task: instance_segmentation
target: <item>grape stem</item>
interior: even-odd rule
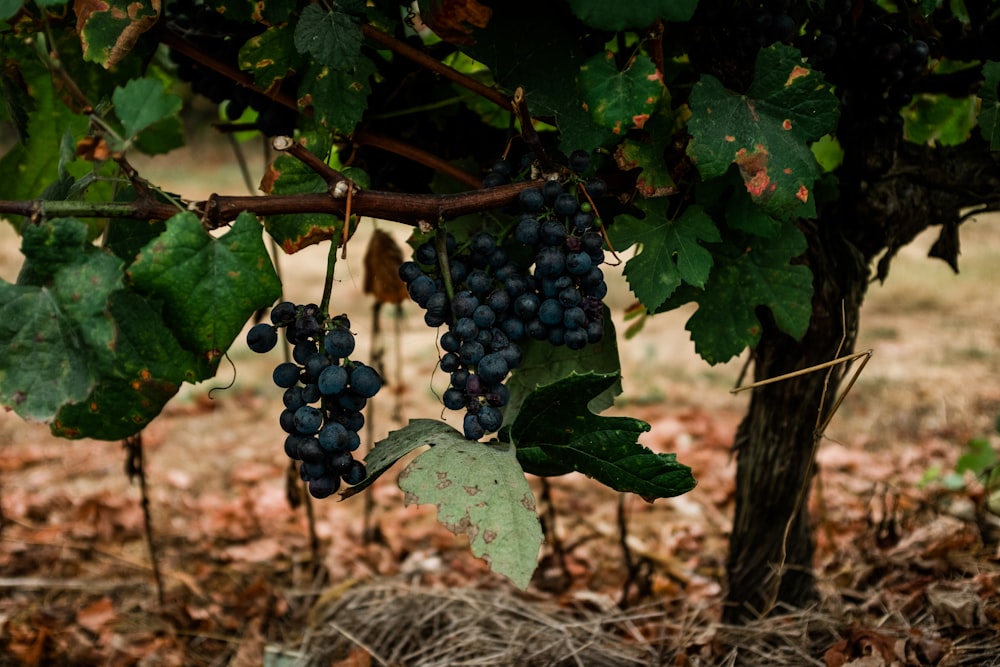
[[[438,262],[446,294],[450,303],[454,299],[454,289],[450,271],[450,267],[447,250],[447,233],[443,227],[439,226],[436,230],[435,237],[435,243],[437,254]]]
[[[514,112],[518,119],[522,137],[525,143],[534,154],[542,170],[546,174],[556,171],[542,144],[533,124],[533,120],[528,108],[525,91],[520,85],[516,90],[514,96]]]

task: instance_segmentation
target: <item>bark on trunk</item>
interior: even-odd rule
[[[819,371],[755,389],[746,415],[737,433],[734,448],[737,456],[736,507],[727,566],[729,590],[724,620],[737,622],[769,613],[777,603],[803,607],[815,597],[815,584],[812,566],[814,542],[807,504],[815,457],[816,428],[835,400],[846,366],[826,371]],[[762,380],[813,366],[853,352],[860,308],[869,277],[864,258],[830,230],[836,226],[822,225],[807,229],[811,248],[821,250],[806,256],[814,275],[813,315],[806,335],[798,342],[777,330],[762,311],[765,324],[754,357],[754,380]]]
[[[841,201],[820,214],[819,220],[805,228],[810,247],[804,259],[814,274],[813,314],[806,336],[799,342],[778,331],[761,311],[764,327],[755,354],[755,379],[762,380],[816,365],[853,352],[861,306],[870,277],[869,268],[881,254],[874,275],[884,281],[896,251],[929,226],[940,225],[941,235],[930,255],[947,261],[957,272],[959,212],[963,207],[980,206],[982,211],[1000,209],[1000,164],[986,146],[975,138],[955,149],[930,148],[904,144],[890,148],[863,143],[845,144],[846,159],[841,174]],[[814,537],[807,508],[814,463],[817,416],[829,409],[838,393],[846,367],[837,367],[828,380],[825,370],[754,390],[748,412],[738,430],[734,446],[737,457],[736,506],[727,567],[729,584],[724,620],[735,623],[769,612],[778,604],[801,608],[816,596],[813,568]],[[889,162],[872,166],[872,160],[880,155]]]

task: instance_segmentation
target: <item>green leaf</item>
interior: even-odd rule
[[[763,243],[749,245],[732,260],[717,261],[706,287],[696,297],[699,307],[685,326],[691,333],[698,353],[711,364],[727,361],[758,341],[761,334],[761,324],[755,312],[759,305],[770,309],[778,328],[796,339],[801,339],[808,327],[811,313],[812,273],[805,265],[791,265],[790,260],[802,254],[806,248],[806,241],[801,231],[791,223],[785,225],[780,235]]]
[[[664,147],[672,141],[673,127],[673,117],[659,111],[644,126],[646,136],[641,139],[627,138],[615,148],[614,156],[616,164],[623,170],[642,169],[636,180],[636,189],[638,193],[647,198],[661,197],[677,193],[677,189],[669,170],[669,165],[664,159]]]
[[[141,35],[155,25],[159,16],[159,3],[152,0],[102,0],[85,6],[86,11],[80,14],[77,19],[84,59],[102,65],[105,69],[110,69],[123,59],[133,48]]]
[[[935,146],[957,146],[967,141],[976,123],[978,104],[976,96],[957,98],[946,95],[920,94],[915,97],[911,104],[900,111],[904,121],[904,137],[907,141]]]
[[[782,222],[769,215],[753,202],[750,195],[745,190],[741,191],[734,189],[727,198],[725,209],[725,220],[728,228],[765,238],[772,238],[780,234],[784,226]]]
[[[124,126],[127,141],[132,140],[142,131],[165,119],[178,113],[183,105],[179,96],[166,93],[160,80],[150,78],[130,80],[126,85],[115,89],[112,98],[115,108],[115,113]]]
[[[667,21],[686,22],[692,17],[699,0],[620,0],[616,2],[609,2],[605,0],[569,0],[573,13],[588,25],[604,30],[613,31],[649,28],[658,18]]]
[[[73,245],[87,233],[85,224],[75,219],[58,219],[39,226],[50,230],[36,235],[30,232],[23,249],[28,261],[40,268],[32,273],[43,285],[14,285],[0,281],[0,339],[6,352],[0,359],[0,402],[26,419],[50,421],[62,404],[83,400],[97,381],[96,367],[110,363],[114,342],[114,330],[105,310],[111,293],[122,286],[121,261],[107,253],[97,251],[88,245]],[[60,249],[65,251],[54,266],[47,265],[46,260],[58,255]]]
[[[344,499],[354,496],[368,487],[402,458],[411,452],[423,446],[435,446],[439,441],[451,439],[455,432],[454,428],[440,421],[428,419],[415,419],[399,430],[390,432],[385,439],[376,442],[364,459],[367,475],[363,481],[339,494]]]
[[[711,217],[699,206],[691,206],[685,209],[680,218],[672,221],[668,216],[668,202],[661,198],[642,201],[640,205],[646,212],[646,218],[641,220],[630,216],[622,216],[615,222],[613,241],[616,246],[623,249],[632,245],[640,245],[639,252],[626,262],[624,274],[633,292],[647,310],[656,311],[683,281],[696,287],[704,287],[713,263],[713,256],[700,242],[721,242],[721,237]]]
[[[292,254],[305,247],[332,238],[339,238],[343,223],[338,217],[330,214],[309,213],[268,216],[265,220],[265,230],[282,248],[285,253]],[[267,194],[293,194],[324,193],[328,191],[328,185],[324,179],[300,161],[283,153],[274,160],[265,179],[267,184],[264,189]],[[328,133],[308,133],[298,138],[305,147],[315,155],[324,156],[330,152],[331,146]]]
[[[650,429],[646,422],[626,417],[601,417],[587,410],[588,401],[606,390],[619,379],[616,375],[585,374],[571,376],[539,389],[526,399],[510,431],[511,438],[517,447],[518,457],[526,471],[559,469],[580,472],[618,491],[635,493],[649,500],[679,495],[691,490],[695,485],[690,468],[678,463],[674,454],[654,453],[637,442],[638,435]]]
[[[455,534],[464,533],[468,536],[473,556],[486,558],[493,570],[508,577],[519,588],[526,589],[535,570],[543,537],[535,506],[535,499],[517,459],[514,447],[508,444],[479,443],[467,440],[456,430],[442,438],[436,446],[417,457],[400,475],[399,485],[406,495],[406,504],[434,503],[438,508],[438,521]]]
[[[594,344],[589,344],[581,350],[575,351],[563,346],[554,346],[546,341],[528,341],[522,345],[522,361],[512,373],[506,384],[511,394],[504,412],[505,424],[513,422],[524,400],[540,386],[549,384],[575,373],[580,374],[590,371],[610,375],[620,375],[620,364],[615,327],[606,306],[604,312],[604,332],[601,342]],[[622,393],[621,383],[617,382],[589,402],[589,409],[599,412],[613,405],[615,397]]]
[[[51,77],[38,67],[33,65],[22,70],[32,91],[35,109],[29,117],[27,142],[14,144],[0,161],[0,200],[22,200],[37,198],[49,184],[58,179],[61,161],[60,147],[67,132],[76,137],[82,136],[86,129],[88,121],[85,117],[76,115],[60,102],[54,91]]]
[[[614,54],[610,51],[591,57],[580,68],[580,84],[584,102],[596,124],[611,130],[615,135],[622,135],[634,128],[641,129],[656,108],[665,91],[653,62],[648,57],[635,57],[625,71],[620,72],[617,67]]]
[[[1000,62],[994,61],[986,61],[983,66],[984,81],[979,96],[981,107],[978,120],[982,136],[989,144],[991,150],[996,151],[1000,150],[1000,99],[998,99],[998,91],[1000,91]]]
[[[370,78],[376,71],[373,63],[366,57],[362,57],[357,60],[356,67],[346,70],[336,70],[326,66],[315,64],[311,66],[304,75],[299,87],[299,105],[304,108],[312,107],[314,111],[314,118],[324,127],[336,133],[347,135],[352,133],[366,111],[371,88]]]
[[[978,476],[982,475],[991,468],[997,464],[998,456],[987,438],[976,438],[968,441],[965,452],[958,459],[955,466],[955,472],[960,474],[969,471]]]
[[[286,77],[295,63],[290,57],[294,52],[294,31],[290,25],[284,24],[268,28],[265,32],[250,38],[239,50],[239,65],[242,70],[249,72],[253,75],[255,85],[265,90],[277,85]]]
[[[261,237],[261,227],[253,214],[246,212],[240,215],[225,235],[216,239],[205,231],[196,215],[185,211],[168,220],[166,231],[144,247],[128,270],[128,274],[137,291],[163,302],[165,317],[174,333],[185,348],[199,355],[215,367],[255,310],[272,304],[280,295],[280,284]]]
[[[362,42],[362,31],[356,20],[348,14],[336,9],[327,11],[317,4],[308,4],[303,11],[294,31],[294,44],[299,53],[312,55],[319,64],[331,69],[349,70],[353,69],[358,59]]]
[[[61,406],[51,426],[52,435],[68,438],[88,437],[106,440],[118,440],[137,433],[159,414],[168,401],[175,395],[184,381],[196,382],[212,375],[207,363],[201,362],[180,346],[161,316],[146,300],[128,290],[118,290],[111,295],[108,305],[108,313],[115,325],[114,360],[97,368],[98,382],[85,400]]]
[[[22,5],[22,0],[0,0],[0,21],[4,21],[14,16],[20,9]]]
[[[834,129],[838,116],[837,100],[820,72],[807,68],[794,48],[777,44],[759,52],[754,81],[746,95],[739,95],[726,90],[717,79],[705,74],[692,90],[690,101],[692,116],[687,126],[693,138],[687,149],[704,179],[722,176],[734,163],[738,167],[748,192],[767,213],[781,219],[815,216],[815,203],[812,194],[813,183],[820,175],[820,169],[808,145]]]
[[[550,29],[554,25],[561,25],[575,20],[562,3],[540,3],[529,0],[510,0],[491,5],[492,15],[485,28],[472,30],[474,44],[462,46],[463,51],[489,68],[498,87],[511,94],[519,86],[524,88],[527,104],[533,116],[554,116],[561,135],[560,146],[566,154],[575,149],[591,150],[616,138],[608,129],[597,126],[581,103],[581,92],[577,84],[583,57],[580,45],[567,31]],[[524,16],[531,16],[531,21],[525,21]]]

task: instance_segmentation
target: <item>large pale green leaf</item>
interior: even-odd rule
[[[612,2],[605,0],[568,0],[575,15],[589,25],[603,30],[618,31],[629,29],[642,29],[650,27],[657,18],[667,21],[686,22],[691,18],[698,4],[698,0],[619,0]]]
[[[815,216],[815,198],[812,191],[813,184],[820,175],[819,167],[808,145],[834,129],[838,116],[836,98],[821,73],[806,66],[797,50],[780,43],[760,51],[756,65],[754,82],[745,96],[727,90],[712,76],[704,75],[692,90],[690,101],[692,116],[687,127],[693,138],[687,149],[703,178],[707,179],[723,175],[733,163],[738,167],[747,189],[756,203],[771,215],[784,219]]]
[[[646,218],[641,220],[630,216],[620,216],[613,227],[613,242],[617,248],[623,249],[636,244],[640,246],[639,252],[626,262],[624,274],[633,292],[647,310],[656,311],[683,281],[697,287],[704,287],[713,263],[712,254],[701,244],[705,242],[718,242],[722,240],[712,218],[699,206],[687,207],[678,219],[668,218],[668,202],[661,198],[641,201],[640,206],[646,210]]]
[[[994,61],[987,61],[983,66],[984,81],[978,97],[981,101],[981,108],[978,120],[982,136],[989,144],[991,150],[996,151],[1000,150],[1000,99],[997,98],[1000,91],[1000,62]]]
[[[488,559],[493,570],[506,576],[521,589],[526,589],[537,566],[537,560],[543,537],[535,506],[535,498],[524,476],[513,446],[509,444],[481,443],[467,440],[457,431],[452,430],[451,436],[441,436],[436,446],[418,456],[400,475],[399,485],[406,495],[406,504],[437,504],[439,522],[456,534],[464,533],[469,537],[472,554]]]
[[[252,213],[241,213],[227,234],[217,239],[206,232],[196,214],[184,212],[168,220],[165,232],[144,247],[128,270],[128,274],[137,291],[164,302],[164,315],[184,347],[199,355],[214,365],[229,347],[253,312],[274,302],[280,294],[280,284],[261,237],[261,226]]]
[[[783,226],[781,233],[765,242],[750,244],[732,260],[717,261],[706,287],[695,298],[700,306],[685,326],[691,333],[698,353],[711,364],[727,361],[758,341],[761,334],[761,324],[755,312],[758,305],[769,308],[778,327],[793,338],[800,339],[808,327],[811,313],[812,273],[805,265],[791,265],[790,260],[802,254],[806,248],[805,236],[791,223]]]
[[[526,399],[509,431],[511,439],[517,447],[518,457],[526,471],[544,475],[561,474],[572,471],[580,472],[618,491],[635,493],[648,500],[679,495],[691,490],[695,485],[690,468],[678,463],[674,454],[654,453],[637,442],[638,435],[650,429],[647,423],[627,417],[602,417],[589,411],[588,402],[612,386],[619,379],[614,375],[585,374],[572,376],[538,389]]]
[[[623,135],[631,129],[641,129],[657,107],[665,91],[654,64],[648,57],[635,57],[624,71],[618,71],[613,52],[606,52],[588,59],[580,68],[580,84],[584,102],[596,124],[611,130],[614,135]]]
[[[345,499],[351,497],[365,489],[407,454],[423,446],[433,446],[443,440],[448,441],[455,435],[455,429],[441,421],[426,419],[411,420],[404,428],[389,433],[386,438],[376,443],[364,459],[368,476],[361,482],[347,489],[340,494]]]

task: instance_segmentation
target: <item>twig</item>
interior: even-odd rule
[[[425,53],[368,24],[362,24],[362,32],[364,36],[399,55],[404,57],[427,69],[440,75],[505,109],[510,109],[510,100],[506,95],[442,63]]]
[[[224,76],[242,85],[247,88],[267,97],[288,108],[297,111],[298,107],[297,101],[288,94],[280,90],[274,93],[270,93],[266,90],[255,85],[252,75],[213,58],[168,28],[162,27],[158,34],[160,42],[171,49]]]
[[[123,445],[127,452],[127,457],[125,470],[130,482],[134,482],[138,478],[141,496],[141,507],[143,515],[145,535],[150,558],[151,569],[159,606],[164,607],[165,600],[163,582],[156,551],[144,463],[142,431],[125,439]]]
[[[277,151],[287,153],[307,166],[327,181],[329,191],[333,191],[337,183],[343,182],[347,180],[345,176],[331,167],[323,160],[310,151],[304,146],[290,137],[286,136],[275,136],[271,142],[271,146]]]

